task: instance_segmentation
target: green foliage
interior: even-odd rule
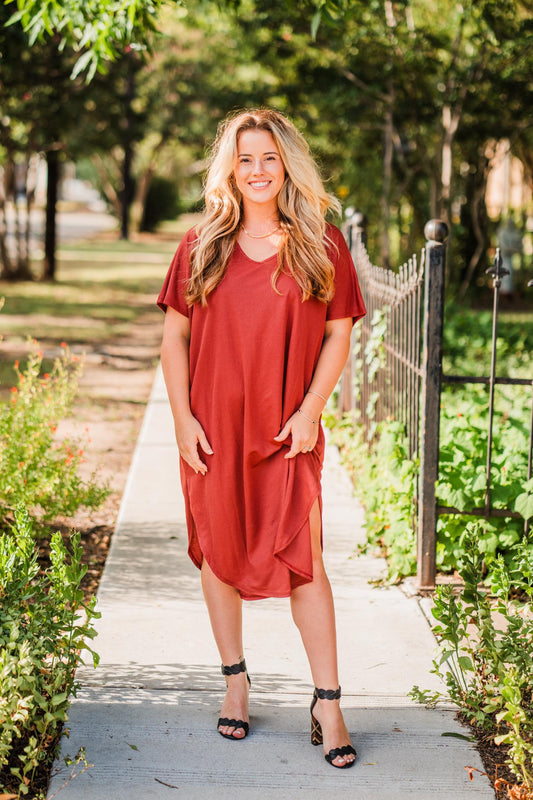
[[[373,414],[379,394],[371,391],[365,414],[370,424],[367,443],[355,416],[350,414],[342,420],[330,416],[333,441],[339,445],[342,458],[352,475],[356,492],[365,507],[368,544],[383,547],[388,560],[389,580],[396,580],[415,572],[416,512],[415,502],[418,463],[409,459],[403,426],[392,420],[377,424]],[[526,386],[497,386],[493,430],[490,501],[493,508],[516,511],[523,519],[491,517],[480,530],[478,546],[484,557],[484,568],[487,573],[496,567],[498,553],[512,561],[524,531],[524,521],[533,517],[533,480],[526,481],[527,473],[531,398]],[[484,385],[448,386],[442,390],[439,476],[436,493],[439,504],[467,512],[484,507],[486,487],[486,463],[488,436],[488,391]],[[447,309],[444,344],[446,372],[456,374],[478,374],[490,358],[492,319],[490,314],[467,311],[450,304]],[[454,572],[465,555],[465,529],[471,517],[465,514],[440,514],[437,523],[437,567],[444,572]],[[511,374],[525,376],[531,361],[523,355],[533,343],[533,327],[524,321],[511,319],[501,326],[505,334],[498,342],[498,354]],[[386,307],[372,317],[370,335],[363,354],[357,341],[356,379],[364,358],[367,366],[369,387],[384,367],[383,340],[387,322]]]
[[[70,516],[80,507],[97,508],[108,494],[108,489],[97,484],[94,475],[86,482],[77,474],[84,455],[79,441],[72,439],[57,440],[56,432],[59,421],[71,412],[82,363],[64,346],[60,357],[56,358],[51,372],[40,375],[42,356],[41,352],[32,352],[23,371],[15,364],[18,380],[17,385],[12,388],[10,401],[0,406],[0,525],[5,526],[12,518],[14,509],[20,502],[43,523],[53,521],[59,514]]]
[[[507,564],[501,555],[497,557],[491,578],[490,593],[481,583],[484,577],[484,553],[478,545],[484,539],[483,523],[470,522],[465,529],[463,553],[458,568],[464,586],[457,594],[450,585],[437,587],[432,612],[438,623],[432,628],[439,642],[439,652],[432,671],[445,680],[449,696],[475,725],[489,731],[496,744],[507,744],[507,762],[514,774],[528,788],[533,788],[533,546],[527,538],[522,538]],[[412,695],[415,699],[426,700],[425,693],[415,686]],[[428,700],[435,702],[437,696],[433,695]]]
[[[156,175],[152,180],[147,194],[141,226],[141,230],[146,231],[151,231],[155,230],[160,222],[175,219],[179,214],[181,209],[176,182]]]
[[[28,36],[29,45],[56,38],[61,51],[67,46],[81,53],[71,74],[74,78],[80,73],[86,72],[87,80],[91,80],[97,69],[104,72],[107,62],[116,59],[126,48],[146,49],[155,28],[156,16],[162,4],[162,0],[95,0],[91,2],[82,3],[71,0],[17,0],[17,11],[12,14],[8,25],[20,24]]]
[[[472,375],[479,376],[490,374],[490,347],[493,319],[492,311],[484,310],[473,311],[450,301],[445,308],[445,323],[443,329],[443,371],[448,374]],[[498,375],[517,378],[530,376],[533,368],[533,327],[530,314],[511,314],[500,311],[497,344]]]
[[[232,110],[245,106],[270,105],[288,113],[306,136],[323,167],[330,187],[348,204],[362,208],[369,218],[369,241],[383,241],[383,258],[398,258],[423,244],[423,224],[437,212],[456,227],[451,242],[450,285],[474,285],[477,278],[484,280],[485,253],[491,232],[484,208],[488,154],[495,141],[508,139],[514,152],[528,164],[532,131],[524,122],[524,108],[531,106],[532,88],[529,78],[530,28],[528,8],[524,0],[502,3],[495,14],[494,0],[442,1],[436,15],[434,2],[384,4],[382,0],[360,3],[338,0],[222,0],[216,3],[193,0],[163,4],[160,0],[99,0],[83,4],[54,0],[17,0],[19,20],[6,29],[16,46],[0,42],[0,64],[10,80],[0,81],[1,99],[11,142],[21,121],[29,129],[24,138],[32,149],[37,139],[41,150],[60,144],[68,152],[98,153],[101,184],[117,204],[120,197],[120,169],[124,146],[134,143],[134,175],[142,187],[156,173],[180,183],[180,195],[188,204],[200,194],[204,146],[213,139],[218,121]],[[118,56],[104,78],[95,72],[91,86],[81,92],[81,71],[73,92],[57,74],[70,75],[74,63],[88,75]],[[451,172],[444,187],[442,165],[450,155]],[[137,52],[153,40],[152,58]],[[437,211],[430,208],[430,197],[444,198]],[[27,47],[23,27],[32,36],[33,47]],[[135,204],[135,222],[142,202],[139,196]],[[161,32],[151,37],[156,20]]]
[[[477,387],[444,394],[441,412],[441,434],[439,480],[437,486],[437,497],[440,504],[466,511],[484,506],[486,487],[486,456],[488,440],[488,415],[486,389]],[[495,508],[515,510],[525,518],[531,513],[530,484],[526,482],[529,432],[529,418],[528,399],[523,391],[512,391],[517,387],[508,387],[508,398],[500,392],[500,406],[495,413],[493,428],[493,454],[491,472],[491,505]],[[510,552],[521,538],[524,527],[523,520],[492,517],[485,526],[479,545],[484,553],[486,566],[490,568],[498,552]],[[442,515],[438,521],[437,564],[443,571],[454,570],[464,551],[464,530],[467,519],[459,515]]]
[[[43,762],[53,757],[61,727],[66,720],[70,694],[76,692],[75,669],[82,662],[81,651],[90,651],[95,667],[99,659],[87,642],[96,636],[92,621],[98,617],[94,600],[84,605],[80,583],[86,571],[81,562],[80,534],[72,534],[69,546],[65,545],[59,532],[53,535],[51,541],[51,565],[44,573],[39,571],[38,552],[28,512],[20,505],[15,512],[15,522],[11,531],[0,535],[0,775],[4,790],[15,791],[20,798],[28,795],[36,771]]]
[[[416,531],[414,498],[417,475],[417,464],[408,458],[407,445],[401,425],[393,422],[382,423],[378,426],[374,445],[370,449],[364,439],[362,428],[355,423],[352,415],[347,414],[340,422],[330,418],[328,422],[332,427],[331,440],[340,447],[342,462],[347,468],[353,480],[356,492],[365,507],[365,520],[368,545],[383,547],[388,563],[388,580],[397,581],[403,576],[411,574],[416,568]]]

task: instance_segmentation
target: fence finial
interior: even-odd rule
[[[428,241],[435,241],[442,244],[446,241],[449,231],[447,224],[443,221],[438,219],[431,219],[426,224],[424,228],[424,235]]]

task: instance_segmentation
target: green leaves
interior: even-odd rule
[[[81,3],[76,0],[17,0],[18,9],[8,20],[7,25],[20,24],[27,35],[29,46],[57,36],[59,49],[71,48],[81,54],[73,70],[72,77],[85,72],[87,81],[91,80],[97,69],[105,72],[107,63],[116,59],[128,49],[149,50],[152,35],[155,30],[157,15],[162,5],[162,0],[91,0]]]
[[[25,795],[30,789],[34,771],[44,758],[51,757],[50,743],[56,739],[61,725],[66,721],[70,695],[77,687],[74,676],[83,650],[90,650],[86,642],[95,636],[93,621],[98,616],[94,611],[94,602],[85,606],[79,584],[85,570],[80,563],[79,533],[71,538],[71,546],[64,544],[59,534],[54,534],[52,566],[43,574],[39,574],[38,551],[28,511],[20,505],[16,511],[12,532],[0,536],[0,771],[11,776],[5,787]],[[11,755],[14,745],[21,751],[19,739],[26,744],[18,756],[20,766],[14,767]]]
[[[363,431],[349,414],[341,421],[333,419],[332,441],[339,446],[343,463],[348,469],[353,479],[356,492],[365,506],[365,519],[367,535],[369,545],[382,547],[387,555],[388,580],[394,582],[416,570],[415,506],[414,501],[417,473],[417,464],[409,459],[407,444],[402,425],[396,422],[383,423],[378,426],[374,446],[369,450]]]
[[[433,629],[439,643],[439,651],[434,660],[434,672],[445,681],[450,697],[473,722],[489,731],[496,745],[507,745],[507,762],[514,773],[527,787],[533,782],[533,605],[533,552],[527,538],[523,538],[508,562],[500,555],[496,560],[492,578],[492,595],[482,586],[484,555],[479,545],[484,539],[482,522],[469,522],[464,533],[464,551],[459,568],[462,587],[457,590],[448,585],[436,587],[433,612],[437,622]],[[415,686],[410,696],[423,702],[425,693]]]
[[[533,517],[533,479],[530,480],[523,485],[524,490],[516,499],[514,506],[515,510],[523,516],[527,520]]]
[[[35,349],[22,370],[16,362],[17,385],[12,388],[10,400],[0,405],[0,525],[11,522],[13,507],[20,502],[42,522],[51,521],[60,514],[69,516],[82,506],[97,508],[108,494],[107,488],[97,485],[94,474],[88,481],[80,479],[79,468],[83,460],[83,446],[77,439],[58,439],[56,434],[59,421],[70,414],[81,372],[81,362],[64,346],[50,373],[41,374],[43,354]]]

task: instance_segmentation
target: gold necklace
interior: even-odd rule
[[[254,239],[260,239],[267,238],[275,233],[280,229],[279,223],[276,228],[269,232],[264,234],[256,235],[249,233],[243,225],[241,226],[243,231],[249,238]]]

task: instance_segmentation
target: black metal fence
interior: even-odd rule
[[[533,465],[533,379],[497,377],[496,370],[499,294],[504,270],[498,252],[492,269],[494,302],[490,375],[485,377],[444,375],[442,371],[442,344],[444,301],[444,284],[447,226],[439,220],[428,221],[425,230],[427,243],[419,258],[414,256],[396,272],[372,265],[365,246],[364,218],[358,213],[347,220],[344,231],[354,259],[368,311],[367,316],[357,331],[352,355],[343,374],[340,404],[343,411],[357,408],[368,439],[372,440],[376,427],[381,421],[396,420],[402,423],[407,438],[410,457],[419,457],[419,480],[416,500],[418,533],[417,556],[417,581],[420,588],[433,588],[436,575],[436,524],[439,513],[484,516],[521,517],[516,511],[492,507],[491,500],[494,414],[494,389],[497,384],[530,386],[532,390],[527,479],[531,480]],[[485,502],[483,507],[465,510],[438,505],[436,498],[436,485],[439,478],[439,442],[441,391],[443,384],[485,384],[488,388],[488,434]]]

